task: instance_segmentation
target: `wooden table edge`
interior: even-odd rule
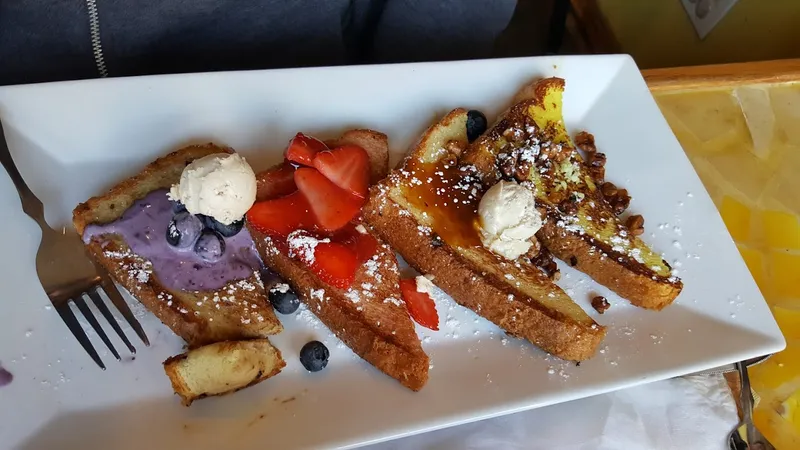
[[[642,74],[651,91],[655,93],[663,93],[667,91],[682,91],[696,89],[707,89],[733,87],[744,85],[763,84],[776,84],[800,81],[800,59],[781,60],[682,67],[643,70]]]

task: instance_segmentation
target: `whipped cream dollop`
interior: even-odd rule
[[[196,160],[185,167],[177,184],[173,185],[169,193],[170,200],[181,202],[190,214],[203,214],[211,217],[224,224],[228,225],[241,219],[255,202],[257,186],[255,173],[243,157],[237,154],[217,153]]]
[[[480,234],[483,245],[491,251],[510,260],[514,260],[528,251],[532,245],[531,239],[542,226],[542,218],[536,207],[534,195],[532,191],[514,182],[500,181],[485,192],[481,200],[478,209],[480,224]]]
[[[415,278],[416,284],[416,291],[420,293],[424,293],[429,294],[433,293],[434,287],[432,282],[433,276],[429,275],[420,275]]]

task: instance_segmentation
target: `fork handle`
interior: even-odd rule
[[[0,122],[0,161],[8,173],[16,188],[21,201],[23,211],[40,225],[44,229],[49,227],[46,223],[44,217],[44,210],[42,202],[32,192],[22,177],[13,160],[4,135],[2,124]]]

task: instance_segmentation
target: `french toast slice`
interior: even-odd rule
[[[462,163],[474,165],[485,184],[492,184],[503,178],[510,178],[524,184],[532,184],[537,203],[545,206],[547,220],[536,236],[545,247],[556,256],[638,306],[658,310],[670,304],[682,290],[682,281],[672,274],[671,267],[641,239],[633,234],[617,216],[626,206],[616,211],[612,195],[617,191],[613,187],[610,195],[604,195],[604,169],[597,170],[605,162],[603,154],[597,167],[584,159],[568,135],[562,119],[562,95],[565,84],[563,79],[549,78],[527,85],[515,98],[515,104],[485,133],[469,146],[461,158]]]
[[[433,282],[460,304],[498,325],[512,335],[524,338],[548,352],[564,359],[579,361],[587,359],[594,354],[606,333],[605,328],[596,323],[538,268],[520,258],[516,261],[505,261],[482,246],[476,225],[478,201],[488,186],[481,183],[473,169],[460,164],[455,155],[467,145],[466,126],[468,115],[466,110],[456,109],[426,131],[411,152],[387,178],[371,188],[370,199],[364,209],[364,218],[374,231],[420,273],[433,276]]]
[[[210,396],[216,396],[228,394],[256,384],[278,374],[285,365],[279,350],[272,345],[268,339],[253,339],[242,341],[225,341],[207,345],[167,359],[163,364],[165,372],[169,378],[176,394],[180,396],[184,406],[190,406],[193,401]]]
[[[275,315],[257,270],[248,278],[230,282],[220,289],[212,291],[177,291],[164,286],[152,269],[151,263],[133,252],[125,241],[117,234],[106,234],[95,238],[86,244],[88,254],[108,271],[114,280],[123,286],[152,313],[193,348],[220,341],[232,341],[253,338],[261,338],[281,332],[283,328]],[[156,190],[167,189],[178,181],[184,168],[193,160],[215,153],[232,153],[231,149],[209,144],[187,147],[171,153],[149,164],[140,173],[117,184],[104,195],[91,198],[73,209],[73,224],[82,237],[87,225],[113,222],[137,201]]]
[[[261,255],[268,266],[279,274],[289,284],[300,299],[330,330],[359,356],[408,388],[418,392],[428,380],[429,359],[423,349],[400,293],[398,264],[393,250],[378,239],[379,245],[376,254],[356,271],[354,282],[349,289],[341,289],[324,282],[302,263],[280,251],[271,237],[248,225]],[[384,177],[388,169],[388,145],[386,135],[370,130],[350,130],[337,139],[327,142],[330,147],[353,144],[364,148],[370,157],[371,169],[370,179],[374,181]],[[274,189],[268,181],[273,179],[270,174],[282,166],[258,174],[259,182],[258,201],[271,199],[281,189]]]

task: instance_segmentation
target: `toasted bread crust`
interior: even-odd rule
[[[302,264],[278,251],[267,236],[248,225],[259,252],[267,265],[278,273],[292,288],[301,300],[330,330],[359,356],[410,389],[418,391],[427,383],[430,358],[423,350],[414,326],[401,299],[397,262],[393,251],[381,241],[378,255],[373,261],[372,270],[365,266],[358,269],[352,286],[358,291],[365,284],[371,285],[370,296],[362,295],[355,301],[348,297],[344,291],[333,287],[322,281]],[[332,147],[347,144],[360,145],[370,155],[372,179],[384,178],[388,169],[388,148],[386,135],[370,130],[350,130],[336,140],[326,141]]]
[[[419,224],[392,200],[388,198],[386,191],[379,188],[373,188],[369,202],[365,208],[364,218],[381,238],[387,241],[418,273],[435,274],[434,283],[458,303],[468,308],[502,328],[512,335],[526,339],[548,352],[568,360],[581,361],[590,358],[595,352],[605,335],[605,329],[601,326],[589,326],[568,320],[554,312],[548,312],[517,296],[514,301],[507,301],[509,294],[514,295],[502,281],[481,275],[482,269],[475,267],[445,245],[434,247],[429,239],[423,239],[417,231]]]
[[[200,292],[185,292],[167,289],[158,279],[157,274],[147,273],[148,262],[132,252],[122,239],[114,235],[106,235],[102,240],[94,239],[86,245],[87,253],[107,271],[115,281],[122,285],[149,310],[191,347],[197,347],[219,341],[266,337],[279,332],[283,329],[266,297],[266,292],[257,273],[247,279],[231,282],[219,290]],[[107,223],[117,219],[138,199],[157,189],[167,188],[177,182],[184,167],[193,160],[211,154],[223,152],[229,153],[233,150],[209,144],[202,146],[192,146],[171,153],[153,162],[138,174],[119,183],[102,196],[93,197],[77,206],[73,212],[73,222],[78,233],[82,235],[87,225],[94,223]],[[224,296],[227,301],[218,301]]]
[[[370,166],[370,184],[376,183],[385,177],[389,170],[388,145],[388,137],[384,134],[373,130],[365,129],[353,129],[345,132],[343,135],[336,139],[325,141],[326,145],[332,148],[348,144],[357,145],[364,149],[369,154]]]
[[[621,259],[627,262],[628,258],[614,251],[608,246],[596,241],[590,241],[588,236],[565,232],[563,228],[556,225],[557,219],[552,218],[546,221],[536,236],[556,257],[564,261],[572,261],[577,262],[573,267],[589,276],[599,283],[608,287],[619,295],[637,306],[649,309],[660,310],[672,303],[682,290],[682,283],[672,283],[663,277],[640,269],[641,264],[627,264],[618,260]],[[609,255],[607,257],[597,257],[597,253]]]
[[[267,338],[244,341],[225,341],[212,344],[178,355],[171,357],[164,361],[163,366],[176,394],[181,396],[183,406],[190,406],[193,401],[211,396],[218,396],[230,394],[259,383],[279,373],[286,364],[282,357],[281,352],[270,343]],[[198,376],[186,370],[188,364],[201,365],[199,376],[203,376],[210,370],[216,370],[217,377],[213,380],[214,385],[198,390],[196,386],[200,380],[191,379]],[[242,374],[255,371],[252,378],[242,379]]]

